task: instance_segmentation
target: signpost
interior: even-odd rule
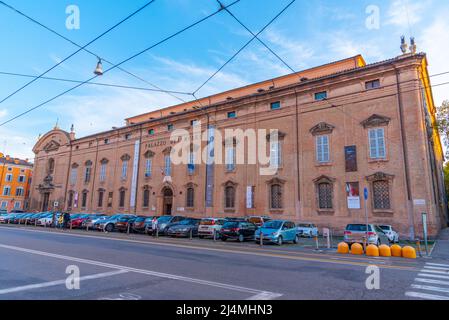
[[[368,213],[368,203],[369,193],[368,188],[365,187],[364,190],[365,209],[366,226],[365,243],[364,241],[365,249],[366,251],[366,244],[368,241],[369,222]]]
[[[427,215],[426,213],[422,213],[422,217],[423,233],[425,244],[426,256],[428,256],[428,232],[427,219]]]

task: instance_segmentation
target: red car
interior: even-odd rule
[[[85,214],[83,215],[78,215],[74,217],[73,216],[71,220],[72,228],[77,229],[75,228],[80,228],[82,227],[82,223],[92,217],[94,215]]]

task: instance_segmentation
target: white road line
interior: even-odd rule
[[[245,300],[254,300],[252,301],[261,300],[272,300],[278,298],[282,296],[282,294],[278,294],[269,292],[263,292],[261,293],[248,298],[248,299]]]
[[[241,292],[250,293],[256,295],[268,293],[278,297],[283,296],[281,294],[249,288],[227,284],[181,276],[170,274],[157,272],[149,270],[133,268],[125,266],[118,265],[91,260],[67,256],[45,252],[13,246],[3,245],[0,244],[0,248],[1,248],[43,256],[74,262],[99,266],[131,272],[148,275],[156,277],[187,282],[230,290]]]
[[[442,296],[438,295],[429,294],[417,292],[406,292],[405,295],[409,297],[416,298],[426,299],[431,300],[449,300],[449,297]]]
[[[0,289],[0,295],[1,295],[23,291],[25,291],[49,287],[61,285],[66,285],[66,279],[60,280],[35,284],[16,287],[4,289]],[[84,276],[79,278],[80,281],[92,280],[102,278],[109,277],[129,272],[125,270],[114,271],[86,276]]]
[[[427,279],[417,278],[416,277],[415,282],[419,282],[433,284],[445,285],[449,286],[449,281],[445,281],[432,279]]]
[[[426,290],[433,291],[441,292],[445,293],[449,293],[449,288],[444,288],[432,286],[421,285],[413,284],[412,285],[411,287],[414,289]]]
[[[434,274],[427,274],[421,273],[417,275],[420,277],[427,277],[431,278],[448,279],[449,281],[449,276],[440,275]]]
[[[431,263],[426,263],[426,265],[436,266],[445,267],[449,268],[449,265],[445,264]]]
[[[449,272],[437,270],[423,269],[419,272],[429,273],[438,274],[442,274],[449,275]]]
[[[427,266],[423,267],[426,269],[439,270],[443,270],[449,273],[449,268],[445,267],[428,266]]]

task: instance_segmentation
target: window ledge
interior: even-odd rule
[[[380,217],[392,217],[394,215],[394,211],[392,210],[373,210],[373,216]]]
[[[270,210],[270,214],[282,214],[284,213],[284,209],[270,209],[269,212]]]
[[[224,211],[226,213],[235,213],[235,208],[225,208]]]
[[[368,161],[370,163],[384,163],[389,161],[390,160],[386,158],[384,159],[375,159],[369,158]]]
[[[317,212],[319,215],[333,215],[335,214],[335,210],[331,209],[318,209]]]
[[[322,163],[316,162],[315,165],[317,167],[329,167],[333,166],[333,163],[331,162]]]

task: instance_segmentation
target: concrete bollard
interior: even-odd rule
[[[410,259],[415,259],[417,258],[416,251],[413,247],[409,246],[405,246],[402,250],[402,257]]]
[[[313,237],[315,238],[316,246],[316,250],[319,250],[319,243],[318,236]]]
[[[416,240],[417,250],[420,257],[422,257],[422,253],[421,249],[420,240],[418,237]]]
[[[370,245],[368,245],[366,251],[366,255],[369,256],[375,257],[379,257],[380,253],[379,254],[379,249],[376,245],[372,244]]]
[[[190,231],[190,240],[193,240],[193,228],[191,228]]]
[[[28,222],[27,218],[26,220],[25,218],[25,226],[27,226]]]
[[[213,241],[216,242],[217,240],[216,236],[217,232],[214,228],[213,235]]]
[[[391,246],[391,253],[393,257],[402,257],[402,249],[398,244],[397,246],[396,244]]]
[[[343,242],[339,243],[338,246],[337,253],[344,254],[348,254],[349,252],[349,245],[347,243]]]
[[[130,225],[128,222],[127,227],[127,233],[129,236],[130,232]]]
[[[263,234],[264,233],[260,232],[260,246],[263,247]]]
[[[156,238],[159,238],[159,228],[156,227]]]
[[[361,245],[358,243],[354,243],[353,245],[352,243],[351,250],[351,254],[356,255],[363,255],[364,251],[362,245]]]
[[[379,253],[381,257],[391,257],[392,253],[391,255],[391,250],[389,246],[385,245],[380,245],[379,248]]]

